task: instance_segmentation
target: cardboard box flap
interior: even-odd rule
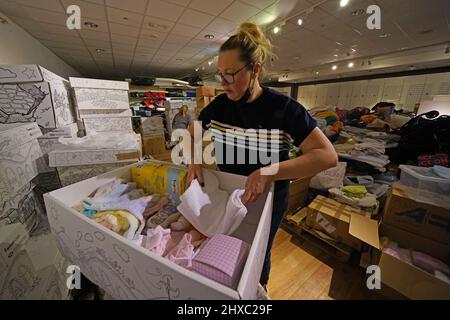
[[[76,88],[102,89],[121,90],[129,90],[129,83],[125,81],[117,81],[105,80],[85,78],[69,77],[71,87]]]
[[[370,245],[378,249],[380,249],[379,235],[378,230],[378,221],[367,218],[358,214],[351,214],[351,218],[349,228],[349,233],[353,236]]]
[[[398,291],[405,296],[412,299],[450,299],[450,284],[447,283],[418,268],[394,257],[387,254],[382,254],[379,264],[381,272],[381,279],[383,283]]]
[[[39,82],[43,80],[43,77],[37,65],[29,64],[25,65],[0,65],[0,83],[20,83]]]

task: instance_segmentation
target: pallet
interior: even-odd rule
[[[318,248],[341,262],[348,262],[352,253],[352,248],[344,244],[335,242],[324,238],[313,229],[306,225],[306,214],[302,220],[299,224],[293,223],[286,219],[283,221],[282,226],[283,228],[294,236],[305,242],[310,244]]]

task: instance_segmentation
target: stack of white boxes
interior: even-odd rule
[[[67,298],[68,290],[58,290],[58,295],[51,287],[55,282],[55,270],[62,270],[61,264],[64,260],[58,250],[51,234],[44,207],[40,200],[42,186],[39,172],[49,172],[48,162],[44,157],[51,142],[56,142],[55,137],[73,135],[78,131],[76,124],[69,82],[38,65],[0,65],[0,248],[0,299],[49,299],[58,297]],[[60,188],[59,181],[56,176],[57,183],[50,181],[55,185],[51,190]],[[40,146],[47,145],[44,152]],[[63,282],[57,282],[59,286]]]
[[[67,279],[68,275],[66,271],[69,264],[67,260],[61,255],[54,237],[51,233],[42,234],[37,236],[31,237],[23,225],[19,223],[0,226],[0,300],[66,300],[70,299],[70,291],[67,285]]]
[[[77,135],[78,129],[76,122],[74,106],[69,82],[63,78],[38,65],[0,65],[0,126],[27,123],[36,123],[42,133],[39,136],[38,141],[42,151],[42,156],[37,161],[37,166],[39,173],[34,182],[36,186],[35,190],[41,202],[43,193],[54,190],[61,186],[55,170],[49,168],[47,154],[58,145],[57,138],[62,137],[73,137]]]
[[[38,222],[37,214],[42,213],[42,209],[33,190],[34,188],[32,181],[38,174],[38,166],[37,161],[43,155],[37,139],[42,135],[36,123],[26,123],[24,124],[6,124],[0,125],[0,222],[0,226],[15,223],[23,223],[26,227],[27,231],[32,231],[36,226]]]
[[[74,147],[67,146],[53,151],[49,153],[49,165],[57,170],[60,181],[63,187],[104,173],[135,162],[139,161],[141,156],[141,146],[140,135],[132,133],[127,132],[123,133],[97,133],[94,140],[105,141],[101,147],[92,148],[91,146],[87,146],[81,141]],[[120,140],[133,141],[126,146]]]
[[[89,135],[95,132],[133,132],[131,117],[132,113],[130,108],[128,95],[129,87],[129,82],[103,80],[80,78],[74,78],[70,77],[70,84],[73,89],[76,103],[78,121],[83,124],[86,134]]]

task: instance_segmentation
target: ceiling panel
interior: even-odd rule
[[[27,6],[43,9],[56,12],[59,13],[65,14],[65,10],[66,8],[62,6],[61,2],[58,0],[31,0],[33,1],[27,0],[14,0],[12,2],[21,4]]]
[[[222,34],[227,34],[237,29],[237,24],[234,22],[219,17],[215,19],[209,24],[209,25],[205,27],[205,30],[211,31],[218,32]]]
[[[137,38],[139,33],[139,29],[134,27],[122,25],[122,24],[113,23],[109,23],[110,32],[113,34],[128,36],[132,37]]]
[[[62,13],[58,13],[46,10],[30,7],[24,7],[24,9],[31,18],[36,21],[55,24],[61,26],[66,26],[67,17],[66,15]]]
[[[202,30],[201,28],[189,26],[181,24],[176,24],[176,26],[172,29],[171,33],[177,35],[179,35],[189,37],[191,38],[195,36]]]
[[[151,16],[152,16],[171,21],[176,21],[181,15],[185,8],[181,6],[159,0],[149,0],[148,8],[146,13]]]
[[[113,8],[108,7],[107,9],[108,17],[108,21],[121,24],[130,26],[140,28],[144,16],[141,14],[131,13],[131,12]]]
[[[207,25],[214,19],[213,15],[206,14],[195,10],[190,9],[186,9],[178,21],[180,23],[191,26],[203,28]]]
[[[106,2],[107,6],[108,6],[121,9],[138,13],[143,14],[145,11],[148,0],[125,0],[127,1],[121,0],[106,0]],[[100,3],[104,0],[99,0]]]
[[[225,10],[220,14],[221,17],[233,22],[237,23],[241,23],[255,15],[260,12],[260,10],[252,6],[243,3],[238,1],[236,1],[233,3]]]
[[[216,16],[218,15],[228,7],[233,1],[234,0],[222,0],[218,1],[204,0],[192,0],[188,7]]]
[[[93,40],[110,41],[110,35],[109,33],[94,31],[86,29],[81,29],[83,30],[79,30],[79,33],[82,38],[85,39]]]
[[[98,5],[90,2],[77,0],[61,0],[64,5],[66,8],[71,5],[78,5],[80,8],[82,17],[95,19],[100,20],[107,20],[106,17],[106,11],[105,6],[101,5]]]

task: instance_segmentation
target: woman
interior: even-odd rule
[[[229,38],[220,48],[217,76],[226,92],[214,99],[200,114],[198,119],[202,122],[203,130],[212,129],[214,138],[216,159],[219,170],[247,176],[244,194],[241,201],[246,204],[256,201],[258,197],[270,188],[272,182],[275,182],[274,200],[270,234],[260,283],[265,287],[268,281],[270,268],[270,253],[273,240],[282,220],[287,205],[289,186],[289,180],[312,176],[337,164],[337,156],[332,145],[319,128],[316,128],[316,122],[298,102],[287,96],[260,85],[259,80],[264,65],[271,55],[271,45],[262,32],[254,23],[243,23],[236,34]],[[258,163],[246,160],[245,165],[240,161],[232,161],[243,154],[248,155],[255,150],[255,142],[258,147],[266,145],[270,137],[271,166],[258,159]],[[201,165],[191,164],[189,168],[188,183],[195,179],[204,184]],[[288,153],[291,142],[300,147],[302,153],[300,157],[289,160]],[[190,125],[189,130],[193,138],[194,126]],[[227,152],[235,151],[230,157],[226,157]],[[264,152],[263,148],[258,152]],[[267,172],[269,168],[274,170]]]
[[[188,129],[188,128],[191,123],[191,118],[189,114],[188,113],[188,107],[187,105],[183,105],[179,110],[179,111],[175,116],[172,123],[172,130],[181,129]]]

